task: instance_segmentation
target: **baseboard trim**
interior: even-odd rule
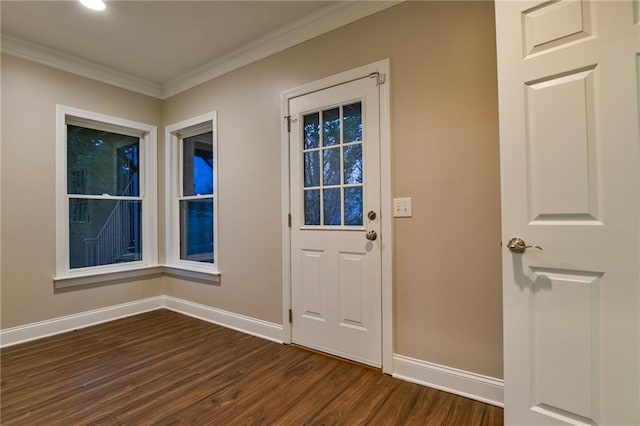
[[[283,329],[281,325],[234,313],[188,301],[163,295],[127,303],[80,313],[16,327],[0,330],[0,348],[6,347],[62,333],[79,329],[154,310],[164,308],[245,333],[279,343],[283,343]]]
[[[164,307],[170,310],[216,324],[248,334],[278,343],[283,343],[283,329],[282,325],[269,322],[196,303],[168,296],[164,296]]]
[[[393,377],[451,393],[500,407],[504,407],[504,384],[503,380],[416,359],[400,355],[394,353],[393,362]]]
[[[163,307],[163,296],[159,296],[126,303],[118,305],[84,312],[6,329],[0,331],[0,347],[6,347],[62,333],[87,327],[153,310],[159,309]]]

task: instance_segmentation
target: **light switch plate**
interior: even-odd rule
[[[412,217],[412,199],[409,197],[405,198],[393,198],[393,205],[394,217]]]

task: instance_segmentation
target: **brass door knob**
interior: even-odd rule
[[[376,231],[371,230],[366,233],[366,236],[367,240],[373,241],[377,239],[377,235]]]

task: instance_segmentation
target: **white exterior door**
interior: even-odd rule
[[[505,369],[505,423],[535,425],[575,424],[584,425],[640,425],[640,290],[639,271],[640,147],[638,102],[639,84],[640,31],[638,1],[546,1],[528,2],[496,1],[502,190]],[[543,249],[528,248],[519,254],[509,250],[506,243],[514,236]]]
[[[372,76],[291,99],[289,105],[291,120],[290,136],[291,206],[291,274],[292,342],[374,366],[381,366],[381,281],[379,96],[377,78]]]

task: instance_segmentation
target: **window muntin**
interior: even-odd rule
[[[362,105],[360,101],[324,110],[312,112],[303,115],[303,130],[302,147],[304,222],[305,226],[332,226],[361,227],[363,223],[363,145]]]
[[[56,174],[57,258],[57,278],[128,270],[157,264],[155,235],[156,217],[154,192],[155,184],[155,127],[91,112],[63,106],[57,106],[56,159],[57,168],[64,171]]]
[[[167,216],[168,220],[167,263],[181,268],[208,273],[218,272],[217,219],[217,149],[215,112],[168,126],[166,131],[167,149]]]

